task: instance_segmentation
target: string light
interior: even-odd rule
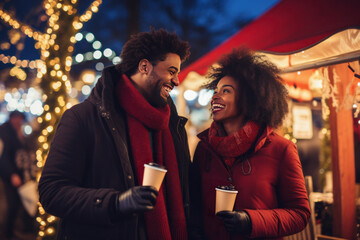
[[[116,63],[120,62],[121,60],[118,56],[117,58],[115,51],[109,48],[106,48],[102,51],[100,51],[101,47],[102,47],[102,43],[96,39],[93,33],[89,32],[85,35],[85,40],[86,38],[87,42],[92,43],[91,45],[94,51],[92,52],[83,53],[79,53],[74,57],[73,61],[73,65],[81,63],[85,61],[90,61],[94,59],[99,59],[103,56]],[[76,41],[80,41],[84,38],[84,34],[82,33],[77,33],[74,37],[78,40]]]
[[[23,60],[19,59],[18,60],[16,56],[12,56],[1,54],[0,55],[0,61],[5,64],[9,64],[8,63],[24,68],[28,68],[28,67],[32,69],[37,68],[41,68],[44,64],[42,60],[29,60],[25,59]]]
[[[44,93],[41,99],[44,103],[44,107],[37,119],[41,129],[38,139],[38,148],[36,152],[37,166],[41,169],[44,165],[49,148],[49,144],[53,137],[54,133],[54,127],[57,125],[61,115],[66,109],[71,107],[67,95],[72,88],[69,79],[69,74],[73,61],[72,57],[74,45],[79,37],[78,32],[84,26],[83,24],[91,19],[93,14],[97,12],[102,0],[94,0],[82,15],[78,16],[75,5],[77,1],[75,0],[65,3],[61,0],[44,0],[43,5],[48,18],[47,27],[44,33],[34,30],[29,26],[18,21],[10,14],[2,9],[0,9],[0,19],[11,27],[20,31],[29,37],[35,40],[35,48],[40,50],[40,60],[31,61],[27,60],[21,60],[14,56],[6,56],[0,53],[0,61],[5,64],[11,63],[17,67],[13,69],[13,74],[19,78],[23,78],[20,67],[24,68],[29,67],[37,69],[37,79]],[[40,226],[37,239],[55,235],[55,228],[51,225],[56,222],[56,218],[47,214],[39,203],[39,215],[36,219]],[[58,31],[62,28],[61,35]],[[8,46],[4,45],[5,49]]]
[[[3,21],[9,25],[14,29],[18,29],[24,33],[27,36],[34,39],[34,40],[39,41],[43,38],[43,34],[40,32],[34,30],[29,26],[20,22],[13,18],[12,17],[11,15],[2,9],[0,9],[0,17]]]

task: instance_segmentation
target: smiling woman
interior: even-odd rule
[[[239,129],[243,125],[242,118],[237,107],[237,103],[239,98],[238,93],[239,92],[238,88],[238,84],[234,78],[229,76],[225,76],[218,83],[216,88],[211,102],[213,117],[214,121],[221,122],[226,130],[229,136],[235,129]]]
[[[250,50],[244,48],[236,50],[220,59],[219,67],[215,67],[209,76],[210,82],[207,87],[215,90],[211,103],[213,116],[213,121],[210,128],[199,134],[200,141],[196,149],[191,167],[190,188],[191,210],[190,224],[191,234],[194,239],[200,236],[210,239],[246,239],[250,238],[273,239],[280,239],[284,236],[293,234],[305,228],[310,215],[309,207],[301,165],[295,144],[275,133],[273,129],[280,125],[288,110],[287,101],[287,92],[283,83],[278,75],[279,71],[274,65],[258,56],[253,54]],[[215,208],[218,203],[215,197],[215,189],[219,186],[230,186],[238,190],[233,211],[222,211],[215,213]]]

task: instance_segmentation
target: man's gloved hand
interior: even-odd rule
[[[226,230],[230,233],[238,233],[243,235],[247,235],[251,233],[252,229],[252,226],[251,219],[248,214],[244,211],[239,210],[241,211],[221,211],[216,214],[217,216],[221,218],[224,223]]]
[[[120,216],[130,214],[136,213],[140,213],[151,210],[154,208],[158,194],[158,192],[155,187],[149,186],[136,186],[122,193],[117,194],[115,201],[115,208],[116,214]]]

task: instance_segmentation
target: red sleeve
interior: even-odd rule
[[[244,209],[250,215],[253,226],[251,236],[252,238],[263,237],[279,237],[296,233],[304,229],[305,228],[310,216],[310,209],[301,165],[296,147],[292,142],[286,148],[280,163],[277,191],[278,203],[279,208],[266,210],[258,210]]]

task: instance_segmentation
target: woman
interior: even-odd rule
[[[211,102],[213,121],[210,128],[199,134],[200,141],[196,149],[191,170],[191,191],[192,207],[190,233],[193,239],[203,238],[208,239],[239,239],[256,238],[265,239],[269,238],[282,239],[282,236],[294,234],[305,228],[310,215],[309,205],[301,165],[295,144],[275,133],[273,129],[279,126],[288,110],[286,99],[287,91],[278,75],[279,71],[274,65],[266,61],[260,56],[253,55],[248,49],[243,48],[234,51],[222,58],[219,62],[220,66],[213,69],[207,89],[215,89]],[[233,185],[238,192],[233,211],[223,211],[215,214],[215,188],[220,185]]]

